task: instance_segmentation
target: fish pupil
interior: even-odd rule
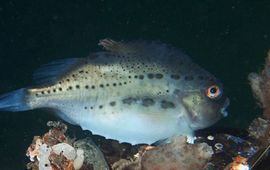
[[[215,93],[217,92],[217,89],[214,87],[210,89],[210,92],[214,94]]]

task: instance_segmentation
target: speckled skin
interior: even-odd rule
[[[39,108],[52,108],[57,111],[58,115],[64,119],[74,124],[78,124],[84,129],[90,130],[94,133],[123,142],[135,143],[152,143],[158,140],[166,138],[176,134],[192,135],[193,130],[203,128],[211,125],[217,121],[221,116],[220,110],[223,106],[225,99],[223,96],[219,99],[214,101],[205,96],[205,91],[208,86],[215,84],[221,85],[215,77],[191,61],[189,57],[176,48],[157,42],[149,42],[141,41],[126,43],[122,43],[106,39],[99,43],[109,52],[104,52],[92,53],[88,58],[80,58],[69,60],[59,62],[37,72],[36,77],[42,79],[47,76],[46,72],[59,68],[59,72],[51,71],[51,76],[54,81],[48,84],[28,89],[27,103],[30,109]]]

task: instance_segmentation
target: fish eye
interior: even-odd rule
[[[207,96],[212,99],[216,99],[216,98],[221,96],[222,93],[220,89],[217,85],[213,85],[209,87],[208,86],[206,93]]]

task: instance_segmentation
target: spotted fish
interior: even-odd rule
[[[179,134],[191,136],[195,130],[207,127],[218,121],[222,116],[226,114],[226,108],[229,102],[228,98],[223,94],[223,88],[221,83],[211,74],[196,64],[185,54],[178,49],[160,42],[150,41],[118,42],[108,39],[104,39],[98,44],[106,49],[106,51],[91,53],[87,58],[75,58],[59,60],[44,66],[34,73],[34,78],[40,84],[29,88],[23,88],[7,94],[0,96],[0,111],[21,111],[30,110],[38,108],[49,108],[59,115],[63,119],[73,124],[79,125],[84,129],[90,130],[94,133],[123,142],[128,142],[133,144],[142,143],[150,143]]]

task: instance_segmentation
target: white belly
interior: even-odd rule
[[[61,114],[64,114],[75,123],[79,125],[84,129],[92,131],[92,133],[104,136],[104,137],[117,140],[121,142],[127,142],[132,144],[145,143],[150,144],[163,139],[179,134],[191,135],[193,131],[189,128],[187,120],[185,116],[185,112],[175,113],[175,109],[169,109],[164,112],[157,108],[145,109],[147,108],[133,108],[134,106],[130,106],[119,110],[116,113],[112,108],[94,109],[92,110],[88,108],[83,110],[82,107],[75,107],[71,108],[67,107],[61,108]]]

